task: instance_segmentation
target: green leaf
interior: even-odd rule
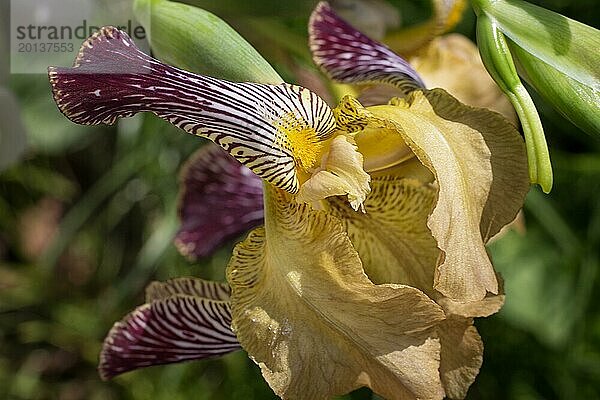
[[[180,3],[163,0],[136,0],[134,4],[134,13],[149,33],[149,39],[154,55],[165,62],[190,71],[238,82],[245,81],[272,84],[283,83],[282,79],[262,56],[230,26],[218,17],[202,9]]]

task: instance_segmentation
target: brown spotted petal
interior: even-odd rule
[[[105,27],[84,42],[73,68],[49,67],[49,74],[55,100],[60,110],[74,122],[82,124],[112,124],[119,118],[131,116],[140,112],[151,112],[190,133],[207,138],[215,142],[266,181],[291,193],[296,193],[299,185],[295,167],[298,156],[294,151],[294,141],[289,138],[290,132],[300,136],[307,135],[306,143],[312,145],[326,139],[336,125],[330,109],[320,97],[304,88],[287,84],[271,85],[248,83],[235,83],[195,74],[164,64],[140,51],[126,33],[113,27]]]
[[[344,83],[387,83],[399,87],[407,93],[415,89],[425,87],[420,77],[407,62],[384,45],[369,38],[339,17],[326,2],[322,2],[317,5],[311,16],[309,24],[309,40],[314,62],[328,75],[334,80]]]
[[[125,372],[144,367],[190,360],[196,360],[223,355],[240,348],[235,335],[230,329],[231,313],[229,302],[222,298],[227,298],[227,291],[220,283],[202,281],[191,278],[182,278],[163,284],[152,284],[150,291],[149,302],[137,308],[123,319],[115,324],[105,340],[100,357],[99,371],[102,379],[108,379]],[[200,297],[196,294],[202,294],[207,297]]]
[[[262,223],[263,217],[262,181],[246,167],[214,145],[210,144],[203,147],[192,156],[184,168],[181,177],[182,191],[178,210],[181,221],[181,226],[175,238],[175,244],[182,254],[192,259],[208,256],[226,241],[233,239]]]

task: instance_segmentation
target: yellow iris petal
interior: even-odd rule
[[[348,392],[361,386],[367,386],[388,399],[403,399],[416,398],[441,399],[444,394],[439,373],[440,346],[435,329],[445,316],[438,306],[419,290],[404,285],[373,285],[364,273],[358,255],[337,219],[328,214],[297,203],[283,191],[266,187],[266,226],[252,232],[246,240],[237,246],[227,271],[227,277],[232,289],[233,328],[241,344],[260,367],[264,376],[276,394],[287,399],[323,399]]]

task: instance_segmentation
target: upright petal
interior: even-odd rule
[[[336,125],[330,109],[320,97],[304,88],[287,84],[269,85],[246,83],[235,83],[190,73],[164,64],[139,51],[125,32],[112,27],[105,27],[84,42],[73,68],[49,67],[49,74],[55,100],[60,110],[74,122],[84,124],[112,124],[119,118],[131,116],[139,112],[149,111],[192,134],[205,137],[215,142],[262,178],[274,185],[292,193],[298,191],[297,164],[308,169],[317,161],[309,156],[318,152],[320,142],[328,137]]]
[[[181,191],[178,212],[182,224],[175,238],[175,244],[182,254],[192,259],[208,256],[226,241],[237,237],[262,223],[263,217],[262,181],[246,167],[214,145],[210,144],[202,147],[187,162],[181,174]]]
[[[243,347],[258,364],[275,393],[286,399],[323,399],[348,392],[361,386],[368,386],[388,399],[442,399],[443,393],[439,373],[439,343],[431,329],[445,316],[436,304],[415,288],[399,285],[373,285],[362,271],[360,260],[339,222],[330,215],[290,201],[290,196],[276,189],[271,189],[266,196],[266,226],[255,230],[236,249],[228,267],[227,276],[232,288],[233,327]]]
[[[223,355],[239,349],[239,344],[231,328],[231,311],[229,302],[195,295],[202,293],[218,297],[225,293],[222,284],[186,278],[162,284],[155,283],[153,288],[149,289],[149,303],[139,307],[115,324],[105,340],[100,357],[99,370],[102,379],[109,379],[122,373],[143,367],[192,360],[196,360]]]
[[[367,83],[378,82],[387,83],[399,87],[407,93],[417,88],[425,88],[424,84],[416,72],[407,62],[384,45],[369,38],[340,18],[326,2],[322,2],[317,5],[311,16],[309,24],[309,42],[315,64],[334,80],[344,83]]]

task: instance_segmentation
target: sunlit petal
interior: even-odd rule
[[[209,255],[226,241],[233,239],[263,222],[262,181],[246,167],[213,144],[204,146],[194,154],[186,164],[181,175],[181,185],[182,191],[180,195],[179,214],[182,224],[175,238],[175,243],[181,253],[193,259]]]
[[[524,145],[517,130],[499,115],[487,110],[468,107],[460,103],[442,90],[424,91],[414,91],[407,100],[397,100],[389,105],[345,112],[355,118],[350,121],[353,126],[368,126],[376,121],[389,129],[396,130],[424,165],[428,167],[435,176],[438,192],[438,199],[429,219],[428,224],[439,248],[443,251],[436,274],[434,288],[445,296],[460,302],[483,300],[488,292],[498,294],[497,280],[484,246],[491,233],[514,219],[528,190]],[[360,107],[360,104],[348,102],[345,108]]]
[[[284,398],[321,399],[343,394],[361,386],[369,386],[378,394],[391,399],[442,399],[443,393],[439,372],[439,343],[431,329],[445,317],[437,305],[416,288],[400,285],[373,285],[362,271],[360,260],[339,222],[328,214],[294,203],[284,192],[273,189],[266,196],[266,226],[255,230],[236,248],[227,273],[232,292],[233,327],[243,347],[257,363],[275,393]]]
[[[248,83],[235,83],[190,73],[164,64],[139,51],[125,32],[112,27],[104,27],[85,42],[72,68],[50,67],[49,74],[55,100],[61,111],[74,122],[84,124],[113,124],[118,118],[131,116],[139,112],[149,111],[192,134],[205,137],[218,144],[259,176],[276,186],[294,194],[298,189],[296,166],[312,167],[310,155],[318,150],[320,142],[328,137],[336,125],[330,109],[320,97],[304,88],[287,84],[271,85]]]
[[[463,103],[471,106],[491,109],[502,114],[513,124],[517,125],[516,114],[508,99],[492,79],[483,64],[476,45],[468,38],[459,34],[449,34],[434,39],[427,48],[413,57],[409,61],[431,88],[443,88]]]

